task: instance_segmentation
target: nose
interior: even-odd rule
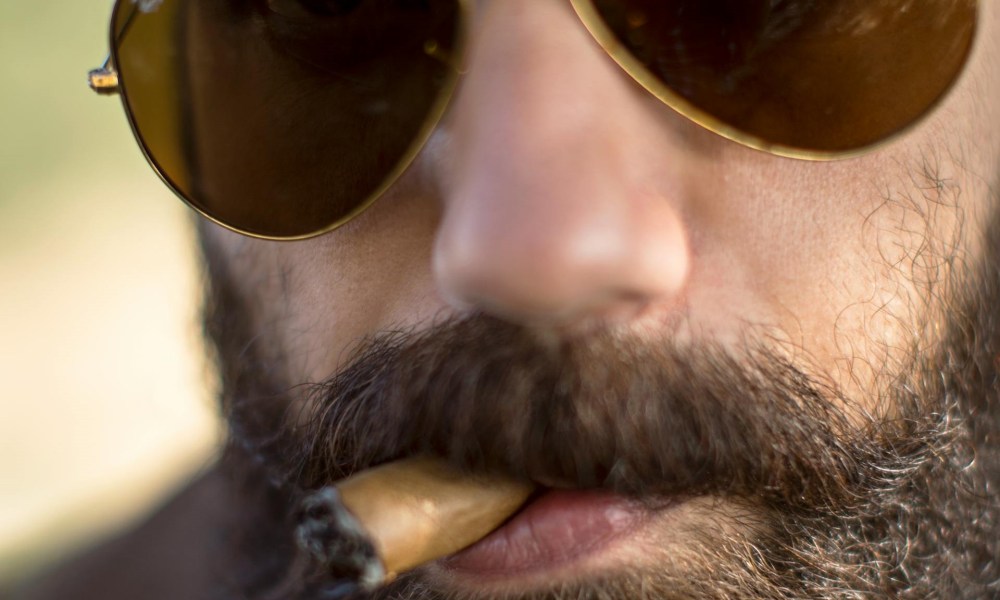
[[[485,4],[475,21],[466,75],[450,117],[449,165],[442,181],[443,215],[434,245],[433,268],[439,291],[453,305],[528,324],[564,324],[593,319],[629,319],[651,305],[669,302],[682,292],[691,261],[677,174],[684,168],[681,153],[661,141],[662,113],[598,46],[565,0],[507,0]]]

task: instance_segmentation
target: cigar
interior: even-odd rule
[[[534,489],[529,483],[496,476],[460,473],[440,460],[428,458],[410,458],[376,467],[362,472],[311,494],[302,502],[296,535],[297,543],[343,582],[345,590],[372,591],[403,573],[466,548],[492,532],[523,505]]]

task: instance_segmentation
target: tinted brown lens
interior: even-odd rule
[[[907,127],[928,111],[948,90],[966,62],[977,25],[975,0],[593,0],[593,6],[613,35],[666,89],[665,96],[679,96],[682,111],[707,113],[709,125],[759,148],[777,146],[819,153],[850,152],[869,146]]]
[[[162,175],[194,206],[216,220],[247,233],[271,237],[298,237],[329,229],[353,214],[374,198],[406,164],[420,145],[454,81],[455,73],[447,58],[456,51],[461,16],[458,0],[120,0],[114,17],[115,61],[135,130]]]

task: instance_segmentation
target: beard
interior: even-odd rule
[[[933,350],[913,351],[893,373],[884,372],[863,405],[892,408],[866,415],[832,385],[822,383],[766,344],[746,344],[737,355],[721,346],[652,344],[605,331],[575,336],[521,327],[480,315],[438,323],[426,330],[385,332],[362,343],[347,366],[327,381],[305,385],[284,381],[284,364],[266,357],[267,334],[253,329],[239,291],[209,236],[202,235],[211,286],[206,305],[206,330],[217,351],[229,437],[221,468],[231,476],[234,498],[227,551],[220,567],[226,574],[224,598],[328,598],[338,583],[293,542],[296,507],[309,492],[369,466],[416,454],[436,455],[464,471],[500,473],[557,487],[608,489],[654,506],[665,498],[722,498],[753,507],[753,521],[742,535],[707,527],[692,534],[684,567],[610,573],[532,593],[530,598],[695,598],[986,598],[1000,594],[1000,503],[993,497],[1000,482],[998,361],[1000,356],[1000,218],[989,231],[986,257],[974,270],[953,274],[943,339]],[[437,599],[492,598],[490,594],[437,588],[426,570],[417,569],[371,595],[375,598]]]

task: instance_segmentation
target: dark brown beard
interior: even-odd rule
[[[992,228],[990,252],[980,271],[964,275],[944,345],[932,356],[918,356],[878,394],[898,409],[892,418],[846,419],[843,399],[764,347],[747,347],[738,358],[718,347],[679,348],[646,345],[601,333],[570,339],[477,316],[417,332],[385,333],[363,345],[348,368],[326,382],[294,388],[281,378],[282,366],[260,358],[268,336],[252,330],[220,254],[204,243],[212,286],[206,328],[218,351],[231,436],[224,464],[243,484],[246,529],[233,548],[236,598],[322,598],[335,582],[316,572],[292,544],[292,514],[302,494],[365,466],[416,453],[433,453],[469,470],[495,470],[548,483],[578,487],[606,487],[653,502],[662,495],[713,495],[745,499],[763,508],[769,534],[743,546],[720,540],[702,568],[681,578],[667,573],[636,573],[538,594],[546,598],[987,598],[1000,593],[1000,503],[993,496],[998,484],[997,357],[1000,353],[1000,226]],[[387,598],[443,598],[417,572],[378,595]],[[311,414],[304,421],[295,406],[308,406]]]

